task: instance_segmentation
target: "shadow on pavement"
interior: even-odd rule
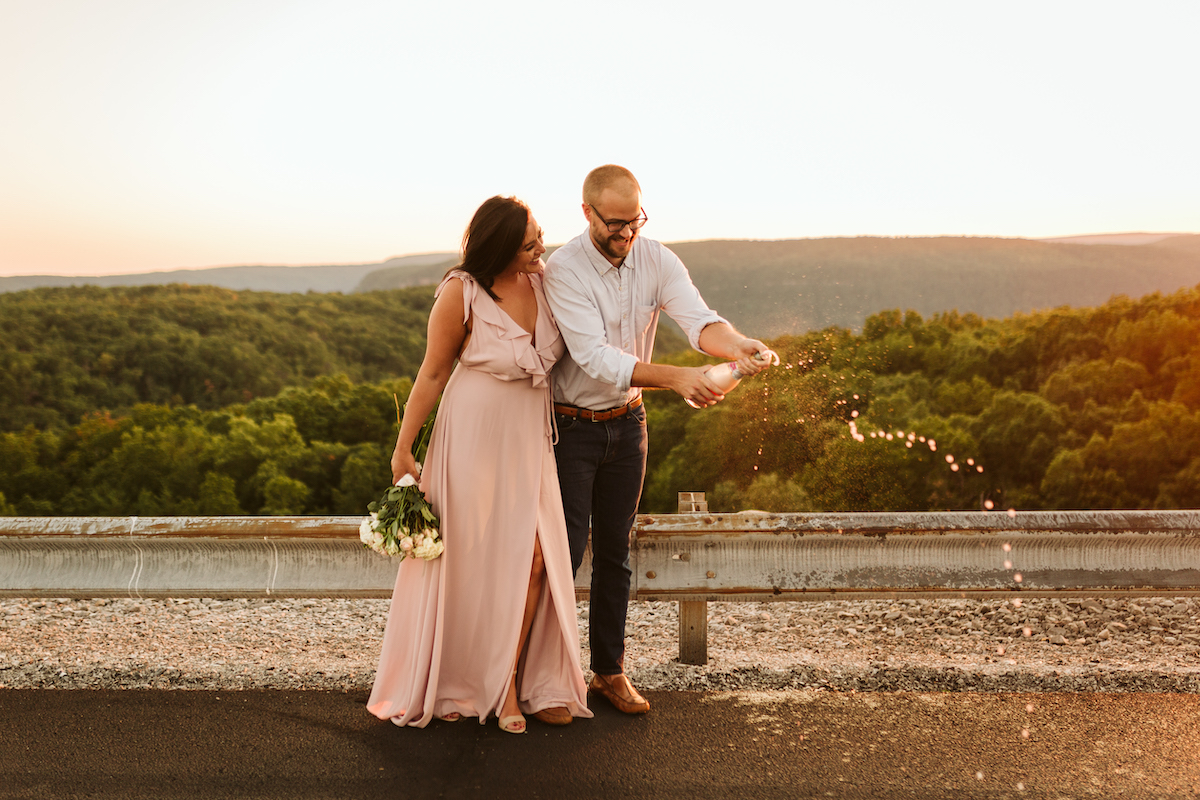
[[[654,709],[645,717],[626,717],[592,697],[596,717],[556,729],[531,720],[529,734],[517,737],[471,720],[403,730],[365,712],[366,693],[263,691],[84,691],[0,690],[0,798],[119,798],[123,800],[191,798],[565,798],[746,798],[863,797],[905,798],[1040,797],[1197,797],[1200,791],[1200,697],[1194,695],[938,694],[792,692],[647,692]]]

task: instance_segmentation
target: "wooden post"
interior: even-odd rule
[[[679,661],[684,664],[703,665],[707,664],[707,601],[679,601]],[[707,503],[703,492],[680,492],[678,495],[679,513],[708,513]]]

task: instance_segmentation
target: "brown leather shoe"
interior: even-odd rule
[[[535,712],[533,716],[544,724],[559,726],[570,724],[574,719],[566,707],[552,707]]]
[[[637,691],[632,685],[626,675],[620,673],[616,675],[607,676],[595,674],[588,687],[588,691],[599,694],[609,701],[617,710],[627,714],[644,714],[650,710],[650,705]]]

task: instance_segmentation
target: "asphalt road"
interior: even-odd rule
[[[517,737],[469,720],[404,730],[365,712],[366,693],[263,691],[70,691],[0,690],[0,798],[122,798],[245,798],[249,800],[320,798],[759,798],[949,798],[1200,797],[1200,696],[1129,694],[846,694],[830,692],[649,692],[653,710],[646,717],[624,717],[594,698],[595,718],[554,729],[531,720],[529,734]]]

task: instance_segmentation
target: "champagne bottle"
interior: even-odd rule
[[[739,369],[737,363],[732,361],[715,365],[709,368],[704,374],[719,387],[722,394],[726,394],[737,386],[745,376]],[[780,362],[778,355],[772,350],[764,350],[754,354],[753,358],[757,361],[770,361],[774,366],[778,366]],[[697,409],[702,408],[690,399],[685,399],[690,406]]]

